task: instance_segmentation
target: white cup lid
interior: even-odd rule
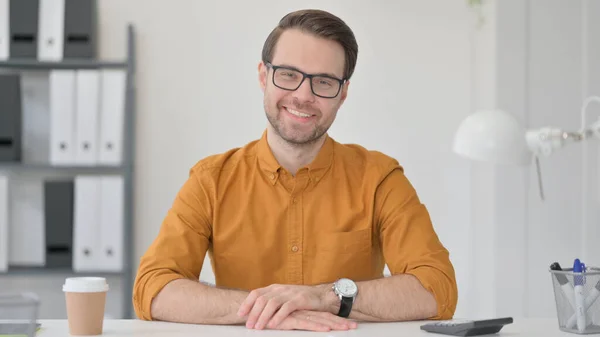
[[[109,288],[105,278],[99,277],[75,277],[73,278],[67,278],[63,287],[63,292],[105,292],[109,290]]]

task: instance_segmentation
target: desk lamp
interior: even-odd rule
[[[507,112],[499,109],[478,111],[471,115],[461,122],[455,135],[453,146],[453,151],[458,154],[469,159],[497,164],[503,164],[523,166],[529,166],[535,156],[540,187],[540,193],[543,200],[543,193],[539,163],[539,155],[548,156],[568,144],[582,141],[592,138],[600,139],[600,120],[589,125],[586,121],[586,113],[588,105],[593,101],[600,102],[600,96],[591,96],[583,102],[581,112],[582,128],[578,131],[568,131],[555,127],[544,127],[536,129],[526,129],[514,116]]]

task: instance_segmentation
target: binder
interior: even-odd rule
[[[0,162],[5,161],[21,161],[22,137],[21,133],[22,120],[21,91],[20,76],[17,74],[0,74]]]
[[[9,28],[10,34],[10,43],[9,58],[37,58],[37,46],[38,18],[39,4],[38,0],[10,0],[9,7],[9,18],[10,24]]]
[[[72,180],[64,181],[45,181],[44,186],[45,236],[45,251],[46,255],[45,264],[46,268],[71,268],[72,264],[73,232],[73,196],[74,184]]]
[[[64,40],[64,28],[65,6],[65,0],[39,0],[39,22],[37,56],[39,61],[59,61],[63,58]]]
[[[75,164],[87,166],[96,164],[98,160],[98,128],[99,90],[100,79],[98,70],[77,70],[76,87],[76,119],[75,144]]]
[[[101,260],[100,255],[100,242],[98,237],[99,229],[99,210],[101,179],[97,176],[76,176],[75,181],[74,218],[73,239],[73,270],[77,272],[86,271],[96,271]]]
[[[65,0],[64,38],[64,58],[96,58],[96,0]]]
[[[22,147],[21,158],[23,162],[35,165],[48,165],[50,156],[50,146],[49,142],[50,136],[49,92],[49,77],[47,72],[25,72],[21,73],[22,111]]]
[[[0,272],[6,272],[8,269],[8,252],[9,234],[8,230],[9,216],[8,214],[9,210],[9,204],[8,177],[4,175],[0,175]]]
[[[9,0],[0,0],[0,61],[5,60],[9,58],[10,35],[9,24]]]
[[[50,163],[57,166],[68,165],[72,165],[75,157],[74,139],[75,107],[75,93],[76,82],[74,70],[55,70],[50,72],[50,93],[49,98],[50,112]]]
[[[100,224],[99,228],[100,232],[101,252],[100,250],[101,261],[98,267],[103,271],[117,272],[123,270],[124,216],[124,181],[122,176],[103,176],[101,179],[100,202]]]
[[[10,182],[10,207],[9,222],[10,226],[9,231],[9,266],[43,267],[45,264],[45,236],[44,217],[43,194],[43,180],[37,176],[29,175],[12,175]]]
[[[100,127],[100,145],[99,162],[104,165],[113,166],[121,165],[123,154],[123,137],[125,118],[124,112],[125,108],[126,80],[127,76],[125,70],[106,69],[101,72]]]

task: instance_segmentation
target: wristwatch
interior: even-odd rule
[[[334,293],[340,298],[340,309],[338,313],[338,316],[347,318],[349,316],[352,308],[353,303],[356,297],[358,292],[358,288],[355,282],[346,278],[342,278],[333,283],[333,289]]]

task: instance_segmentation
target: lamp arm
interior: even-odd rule
[[[600,120],[580,131],[565,131],[559,128],[549,127],[545,127],[537,129],[528,130],[526,133],[526,142],[531,152],[538,156],[548,156],[565,146],[569,144],[583,141],[591,138],[600,139]]]

